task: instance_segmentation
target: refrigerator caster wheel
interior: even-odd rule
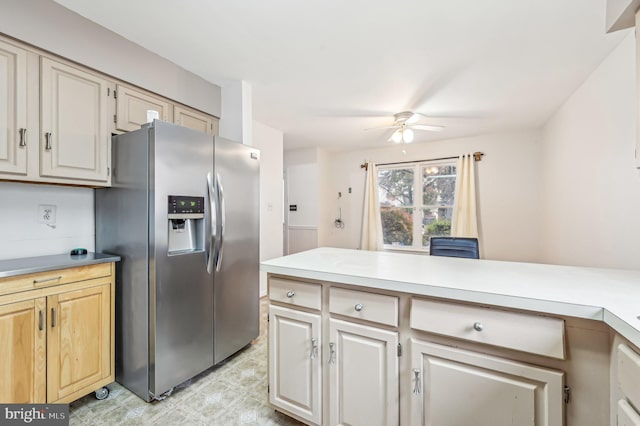
[[[109,390],[106,386],[95,391],[95,395],[96,399],[101,400],[103,400],[107,398],[109,394]]]

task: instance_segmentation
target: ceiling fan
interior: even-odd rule
[[[442,126],[430,125],[416,124],[423,116],[422,114],[410,112],[411,111],[406,111],[394,114],[394,124],[389,126],[379,127],[380,128],[391,128],[396,129],[389,140],[398,143],[402,142],[407,143],[413,142],[414,138],[414,130],[435,131],[441,131],[445,128]]]

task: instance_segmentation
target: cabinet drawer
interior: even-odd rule
[[[98,264],[36,273],[4,278],[0,278],[0,295],[35,289],[45,287],[87,280],[111,275],[111,263]]]
[[[277,278],[271,278],[269,281],[269,298],[270,300],[313,309],[317,310],[321,310],[321,285]]]
[[[398,325],[398,297],[377,294],[361,291],[330,287],[329,302],[330,312],[334,314],[338,314],[397,327]]]
[[[493,309],[426,300],[414,298],[412,302],[410,321],[411,328],[452,337],[546,356],[565,360],[564,333],[564,321],[559,319]]]
[[[640,407],[640,355],[633,350],[628,346],[624,344],[620,344],[617,348],[618,383],[622,391],[629,401],[636,407]]]

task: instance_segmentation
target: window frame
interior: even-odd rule
[[[402,170],[413,169],[413,202],[411,206],[399,206],[398,208],[412,208],[412,245],[401,246],[383,243],[383,250],[429,253],[429,246],[423,246],[422,241],[422,234],[424,215],[424,210],[436,208],[440,207],[451,208],[452,212],[452,223],[453,221],[453,208],[455,201],[455,180],[457,180],[457,163],[456,159],[449,159],[445,160],[430,160],[377,166],[378,173],[382,170]],[[456,168],[454,176],[454,196],[451,205],[423,205],[424,199],[423,174],[423,168],[436,166],[452,166]],[[376,181],[378,187],[379,195],[378,205],[381,214],[382,205],[380,196],[382,191],[380,187],[377,174]]]

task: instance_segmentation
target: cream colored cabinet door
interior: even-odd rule
[[[116,129],[123,131],[131,131],[140,129],[142,125],[148,122],[148,111],[153,111],[157,113],[159,120],[170,122],[173,121],[172,105],[167,101],[163,99],[123,85],[117,85],[116,90]]]
[[[198,131],[209,134],[218,135],[218,119],[212,116],[207,115],[198,111],[177,105],[174,105],[174,123]]]
[[[0,340],[2,346],[0,360],[0,403],[46,403],[46,349],[45,298],[31,300],[13,303],[0,306]]]
[[[96,389],[95,384],[111,375],[111,330],[111,283],[49,296],[47,300],[47,309],[50,316],[47,350],[47,399],[51,404],[80,391],[85,394]]]
[[[11,44],[0,41],[0,173],[26,175],[27,171],[27,52],[22,49]]]
[[[412,339],[411,344],[411,389],[406,390],[411,396],[411,425],[420,425],[529,426],[563,426],[563,387],[564,376],[562,372],[533,366],[513,361],[455,348]]]
[[[616,419],[617,417],[617,426],[640,426],[640,414],[636,412],[632,406],[625,400],[619,400],[617,406]]]
[[[75,179],[86,186],[87,181],[108,182],[109,150],[110,134],[107,123],[108,109],[107,105],[109,82],[97,75],[42,57],[41,62],[41,125],[40,176],[69,179],[72,184]]]
[[[271,305],[269,309],[269,400],[273,406],[298,417],[303,420],[319,425],[322,421],[322,376],[320,344],[321,340],[320,315]]]
[[[391,426],[399,424],[398,354],[397,356],[398,333],[386,330],[339,320],[331,318],[329,322],[330,330],[328,354],[329,374],[330,380],[329,387],[330,425],[375,426]]]

